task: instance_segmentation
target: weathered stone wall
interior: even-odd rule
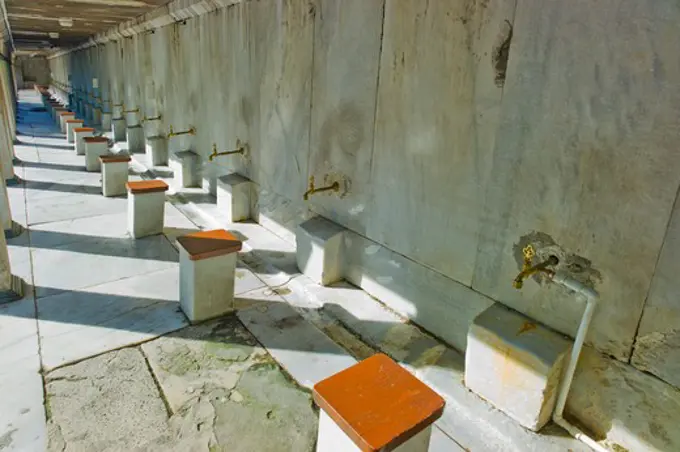
[[[19,88],[30,88],[35,84],[45,85],[50,83],[50,68],[47,59],[43,56],[37,56],[33,57],[27,56],[18,56],[14,62],[14,65],[20,76],[24,86],[19,86]],[[18,76],[16,80],[20,80]]]
[[[196,126],[197,134],[190,146],[203,158],[202,173],[206,186],[213,188],[216,176],[235,171],[252,179],[257,186],[253,202],[257,221],[292,241],[295,225],[318,213],[346,226],[347,279],[462,350],[467,328],[476,315],[497,300],[573,337],[584,306],[561,288],[537,278],[518,291],[510,285],[521,265],[521,248],[531,242],[541,257],[556,253],[563,269],[592,284],[603,296],[588,337],[589,361],[626,381],[664,384],[626,364],[611,363],[608,355],[652,373],[675,386],[666,389],[677,402],[678,371],[680,313],[677,255],[680,238],[677,216],[668,229],[680,181],[680,153],[676,152],[680,127],[680,63],[674,43],[680,42],[680,7],[675,0],[538,1],[528,0],[401,1],[397,0],[245,0],[197,17],[51,59],[53,79],[89,90],[94,76],[99,79],[102,98],[163,119],[148,135]],[[626,414],[619,404],[590,417],[585,396],[568,408],[596,432],[621,439],[616,429],[639,432],[651,448],[680,449],[680,433],[653,434],[649,418],[635,427],[611,421]],[[348,191],[344,197],[320,196],[301,200],[310,176],[341,180]],[[239,139],[250,144],[251,160],[230,157],[207,161],[213,143],[225,151]],[[604,373],[582,368],[578,382],[606,394]],[[680,408],[665,405],[664,416],[680,415]],[[658,394],[649,394],[648,406],[663,404]]]

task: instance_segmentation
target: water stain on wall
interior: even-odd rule
[[[511,43],[513,35],[513,26],[507,19],[503,24],[496,40],[492,53],[492,63],[495,74],[495,84],[499,87],[503,87],[505,83]]]
[[[364,140],[365,133],[364,128],[364,119],[362,113],[352,102],[342,104],[330,114],[320,129],[320,147],[319,151],[324,161],[333,161],[333,154],[335,149],[339,150],[344,154],[353,158],[357,156],[359,150]]]

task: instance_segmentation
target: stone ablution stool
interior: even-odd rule
[[[93,172],[101,170],[101,164],[99,158],[100,156],[108,154],[109,151],[108,146],[108,139],[105,137],[87,137],[83,139],[85,146],[85,156],[86,170]]]
[[[94,136],[95,129],[90,127],[78,127],[73,129],[75,145],[75,150],[77,155],[85,155],[85,145],[84,138]]]
[[[201,231],[177,238],[180,254],[180,306],[191,323],[198,322],[222,315],[233,310],[235,275],[238,251],[242,249],[242,242],[229,232],[223,229],[217,230]]]
[[[299,225],[296,230],[296,259],[298,267],[302,273],[309,277],[319,284],[327,286],[343,279],[343,242],[345,228],[335,223],[321,217],[314,217]]]
[[[174,174],[174,178],[176,185],[175,189],[178,190],[182,188],[197,186],[199,182],[198,175],[198,155],[192,151],[187,151],[173,153],[170,157],[170,163],[169,165]]]
[[[365,452],[369,451],[428,452],[432,425],[443,413],[445,402],[438,394],[384,354],[376,354],[316,384],[313,389],[313,399],[321,409],[316,452]]]
[[[526,316],[499,303],[495,303],[476,317],[468,331],[465,359],[465,385],[474,392],[514,419],[527,429],[538,431],[550,420],[554,409],[565,361],[568,359],[572,344],[569,340]]]
[[[117,155],[103,155],[99,157],[102,170],[102,194],[106,197],[118,196],[126,193],[128,180],[130,156],[126,154],[119,154]]]
[[[163,166],[168,164],[168,150],[167,141],[164,136],[152,136],[147,139],[145,147],[147,163],[153,166]]]
[[[225,176],[219,177],[217,181],[217,204],[220,212],[225,213],[230,222],[237,222],[251,219],[250,208],[251,181],[250,180],[236,173],[232,173]]]
[[[68,120],[75,119],[75,113],[67,110],[63,110],[59,109],[58,118],[58,122],[62,133],[66,134],[67,129],[66,126],[66,121]]]
[[[121,117],[117,117],[112,119],[112,123],[113,135],[114,142],[122,142],[126,141],[126,123],[125,119]]]
[[[79,119],[67,119],[66,122],[66,134],[68,143],[75,143],[74,128],[83,128],[84,121]]]
[[[129,182],[126,184],[128,192],[128,231],[133,238],[139,238],[163,233],[165,205],[165,193],[168,189],[168,185],[164,182],[159,180],[148,180],[144,181]]]
[[[106,132],[110,132],[112,129],[112,115],[110,112],[102,111],[101,116],[101,125],[102,131]]]
[[[138,125],[127,126],[127,135],[128,153],[140,153],[145,152],[145,139],[144,130],[142,126],[138,124]]]

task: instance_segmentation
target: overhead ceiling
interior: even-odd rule
[[[4,0],[7,11],[7,17],[16,48],[20,50],[34,50],[77,45],[93,35],[106,30],[120,23],[134,18],[169,2],[169,0]]]

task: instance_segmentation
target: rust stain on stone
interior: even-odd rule
[[[537,324],[533,322],[527,321],[525,321],[517,333],[518,336],[524,333],[535,330],[537,328]]]

